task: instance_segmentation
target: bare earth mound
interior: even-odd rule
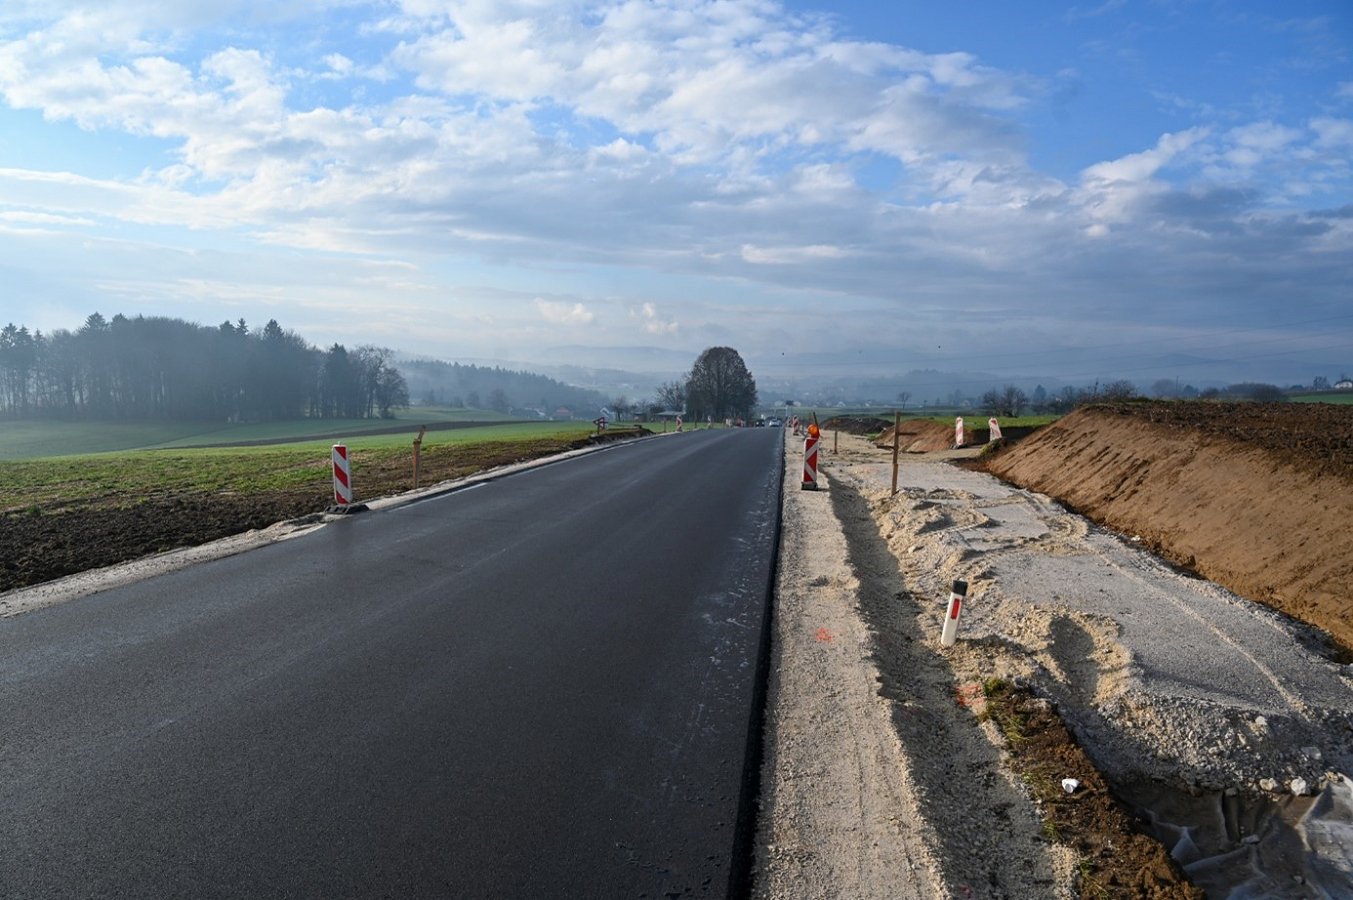
[[[1353,408],[1314,404],[1139,403],[1082,408],[987,462],[988,471],[1019,486],[1047,494],[1114,530],[1138,537],[1156,553],[1234,591],[1325,630],[1346,648],[1353,647],[1353,412]]]
[[[928,419],[902,420],[895,430],[890,426],[875,440],[875,446],[883,448],[893,448],[895,436],[900,442],[900,452],[919,453],[947,450],[954,445],[954,427]]]

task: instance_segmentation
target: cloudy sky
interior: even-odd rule
[[[1304,381],[1353,369],[1353,10],[1347,0],[968,0],[817,3],[813,0],[172,0],[3,0],[0,4],[0,319],[46,330],[78,327],[90,312],[175,316],[203,323],[276,320],[316,343],[378,344],[439,357],[682,368],[707,345],[736,346],[757,375],[930,368],[1060,376]]]

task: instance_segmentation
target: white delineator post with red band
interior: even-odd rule
[[[1001,440],[1002,436],[999,424],[997,419],[993,417],[989,419],[989,443]]]
[[[956,449],[964,446],[964,421],[962,417],[956,417],[955,430],[955,439],[954,446]]]
[[[334,503],[339,506],[346,506],[351,504],[353,495],[351,482],[350,465],[346,446],[341,444],[335,444],[332,448],[331,458],[332,462],[334,495]]]
[[[942,630],[941,643],[944,647],[952,646],[956,641],[959,618],[963,602],[966,596],[967,586],[966,581],[956,580],[953,584]]]

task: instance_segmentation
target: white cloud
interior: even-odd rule
[[[923,307],[955,317],[953,298],[1031,296],[1051,309],[1082,301],[1083,291],[1046,286],[1105,282],[1124,296],[1162,271],[1199,271],[1181,282],[1224,283],[1256,247],[1283,246],[1293,260],[1315,247],[1330,259],[1350,250],[1346,227],[1299,221],[1298,209],[1346,204],[1353,122],[1320,110],[1248,117],[1234,108],[1175,105],[1182,127],[1158,138],[1124,130],[1083,142],[1122,147],[1112,158],[1054,173],[1035,169],[1026,150],[1051,90],[1022,73],[991,68],[970,52],[940,53],[846,37],[825,18],[794,13],[773,0],[405,0],[391,4],[315,0],[292,3],[110,0],[91,13],[73,2],[0,4],[0,99],[10,107],[79,126],[91,146],[137,136],[146,152],[123,176],[65,161],[71,173],[0,169],[9,223],[75,232],[92,222],[168,231],[188,226],[182,244],[239,242],[272,259],[309,255],[411,261],[447,280],[463,266],[492,270],[514,286],[512,327],[537,336],[560,326],[590,326],[589,338],[631,339],[633,333],[720,340],[729,320],[801,302]],[[389,304],[411,294],[468,314],[481,295],[388,280]],[[355,25],[317,27],[321,9]],[[180,272],[163,295],[189,282]]]
[[[669,335],[676,334],[680,329],[680,325],[676,320],[663,317],[659,312],[655,304],[646,301],[637,309],[631,310],[631,316],[639,320],[643,331],[650,335]]]
[[[535,304],[542,317],[548,322],[559,325],[587,325],[593,323],[595,315],[580,302],[571,304],[537,298]]]
[[[96,224],[95,220],[85,217],[68,216],[12,210],[0,210],[0,221],[22,224],[79,226],[92,226]]]
[[[1345,119],[1329,117],[1321,117],[1312,120],[1311,126],[1317,135],[1317,146],[1324,148],[1353,148],[1353,119]]]
[[[1107,185],[1140,183],[1150,180],[1164,166],[1168,164],[1182,152],[1195,145],[1209,133],[1206,128],[1194,128],[1183,132],[1162,135],[1152,149],[1132,154],[1090,166],[1083,172],[1083,179],[1088,182]]]
[[[1080,205],[1098,220],[1117,223],[1129,221],[1154,200],[1169,192],[1169,184],[1155,177],[1167,166],[1177,161],[1180,156],[1198,145],[1210,133],[1207,128],[1200,127],[1162,135],[1153,148],[1090,166],[1083,171],[1079,194]]]
[[[612,123],[628,135],[651,134],[656,145],[689,165],[719,159],[749,141],[832,143],[847,142],[912,160],[974,148],[965,142],[976,136],[1001,140],[1006,127],[978,110],[1011,109],[1021,104],[1017,79],[978,65],[968,53],[928,55],[863,43],[839,41],[810,29],[785,30],[798,22],[770,3],[690,2],[668,6],[628,2],[590,6],[601,14],[594,20],[563,14],[555,7],[459,5],[450,10],[452,26],[401,44],[394,58],[415,73],[421,86],[451,94],[478,92],[498,102],[550,102]],[[892,85],[908,83],[906,95],[892,94]]]
[[[849,251],[840,247],[829,245],[811,245],[792,247],[758,247],[747,243],[741,249],[741,258],[750,263],[763,265],[772,264],[810,264],[818,261],[842,259],[850,255]]]
[[[1270,121],[1263,121],[1235,128],[1228,132],[1227,137],[1237,145],[1267,155],[1282,151],[1302,137],[1301,130],[1280,125]]]

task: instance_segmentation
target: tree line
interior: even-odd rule
[[[350,350],[338,343],[322,351],[271,319],[262,329],[251,330],[243,319],[210,327],[174,318],[116,315],[109,321],[96,311],[76,330],[59,329],[47,334],[10,323],[0,330],[0,415],[12,418],[41,417],[90,420],[275,421],[304,417],[353,418],[389,417],[409,402],[407,386],[389,350],[366,345]]]
[[[980,397],[980,406],[991,415],[1016,418],[1027,409],[1037,413],[1065,413],[1085,404],[1126,401],[1143,396],[1134,383],[1126,379],[1083,387],[1068,386],[1055,393],[1049,393],[1039,384],[1031,396],[1013,385],[990,389]],[[1159,379],[1152,384],[1150,395],[1157,399],[1241,400],[1272,403],[1287,401],[1287,394],[1276,385],[1252,382],[1236,383],[1223,388],[1210,387],[1200,390],[1189,384],[1180,384],[1176,379]]]

